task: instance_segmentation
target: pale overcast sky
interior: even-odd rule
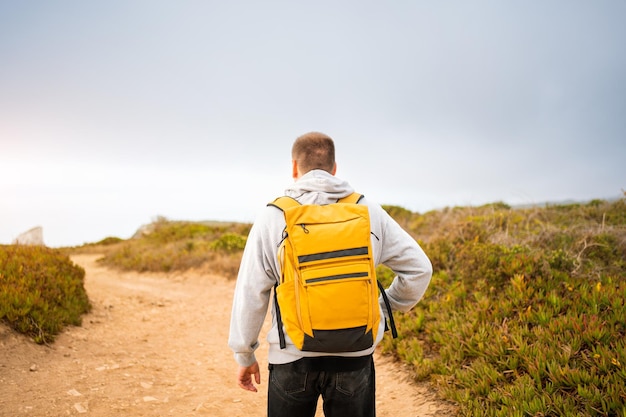
[[[314,129],[335,138],[339,175],[373,200],[421,212],[457,205],[477,205],[498,201],[517,204],[619,197],[626,185],[626,2],[620,0],[476,1],[185,1],[0,1],[0,244],[9,244],[19,233],[41,225],[48,246],[78,245],[111,236],[129,238],[138,227],[162,215],[173,220],[227,220],[252,222],[263,206],[290,185],[290,147],[295,137]]]

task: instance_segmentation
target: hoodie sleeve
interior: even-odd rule
[[[416,240],[412,237],[381,207],[377,206],[375,210],[380,220],[381,245],[379,262],[390,268],[396,275],[386,292],[393,310],[406,312],[413,308],[423,296],[430,282],[433,270],[431,262]]]
[[[272,236],[276,233],[270,225],[272,217],[271,209],[266,209],[251,228],[243,254],[238,275],[233,298],[228,345],[233,351],[237,363],[242,366],[249,366],[256,362],[255,351],[259,345],[259,335],[267,313],[272,289],[276,281],[276,262],[271,258],[274,251],[270,251]]]

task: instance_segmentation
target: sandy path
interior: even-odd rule
[[[219,417],[265,416],[266,362],[261,363],[263,380],[259,393],[248,393],[235,385],[236,365],[226,344],[231,301],[234,283],[223,278],[191,272],[176,275],[121,273],[100,267],[95,262],[97,255],[78,255],[71,258],[86,269],[86,287],[93,305],[93,311],[83,319],[83,326],[70,328],[63,332],[51,346],[38,346],[0,324],[0,416],[61,416],[72,415],[105,416],[188,416],[203,415]],[[449,406],[436,400],[425,388],[410,383],[399,365],[377,354],[378,416],[439,416],[452,415]],[[267,348],[263,343],[258,356],[265,361]]]

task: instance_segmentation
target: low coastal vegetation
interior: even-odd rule
[[[99,261],[104,265],[124,270],[133,270],[143,272],[171,272],[198,269],[234,279],[237,273],[242,253],[251,225],[238,223],[171,221],[160,217],[148,226],[141,229],[134,238],[127,241],[114,242],[108,245],[105,256]],[[97,244],[88,250],[98,249],[101,245]]]
[[[626,416],[626,199],[611,202],[593,201],[587,204],[554,205],[541,208],[513,209],[504,204],[493,204],[476,208],[454,208],[418,215],[407,215],[402,209],[387,207],[391,214],[400,213],[405,227],[419,239],[432,260],[435,273],[426,296],[411,313],[397,316],[399,335],[397,339],[385,339],[384,348],[412,366],[417,379],[433,381],[444,395],[460,405],[460,414],[471,416]],[[380,276],[388,281],[392,278],[388,270],[381,269]]]
[[[459,416],[626,416],[626,198],[613,201],[596,200],[583,204],[558,204],[516,209],[500,202],[479,207],[456,207],[419,214],[392,205],[384,208],[422,245],[434,264],[434,276],[424,299],[408,314],[395,314],[399,338],[386,337],[381,348],[411,366],[416,380],[433,382],[443,397],[458,404]],[[192,269],[221,274],[234,280],[250,224],[176,222],[159,218],[131,240],[109,238],[93,244],[59,250],[0,247],[1,286],[0,291],[0,319],[40,341],[47,340],[41,311],[51,311],[50,305],[65,307],[60,300],[66,296],[75,307],[73,315],[50,315],[49,321],[59,321],[57,327],[79,323],[79,317],[89,306],[82,287],[81,269],[72,264],[64,253],[87,251],[104,254],[100,262],[109,267],[125,270],[171,272]],[[41,302],[45,293],[53,302],[34,316],[32,306]],[[394,275],[383,265],[378,270],[380,280],[389,284]],[[38,288],[44,284],[63,288],[50,294],[48,289]],[[43,251],[29,256],[17,255],[18,251]]]
[[[71,262],[68,256],[60,251],[39,246],[16,246],[0,246],[0,319],[18,331],[31,336],[36,343],[47,343],[53,341],[55,336],[67,325],[81,325],[81,315],[91,310],[91,306],[84,288],[85,270]]]

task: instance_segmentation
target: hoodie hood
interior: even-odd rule
[[[339,199],[347,196],[354,192],[354,189],[345,181],[338,178],[323,170],[312,170],[301,177],[291,186],[285,190],[285,195],[294,198],[302,204],[317,204],[321,205],[333,203]]]

